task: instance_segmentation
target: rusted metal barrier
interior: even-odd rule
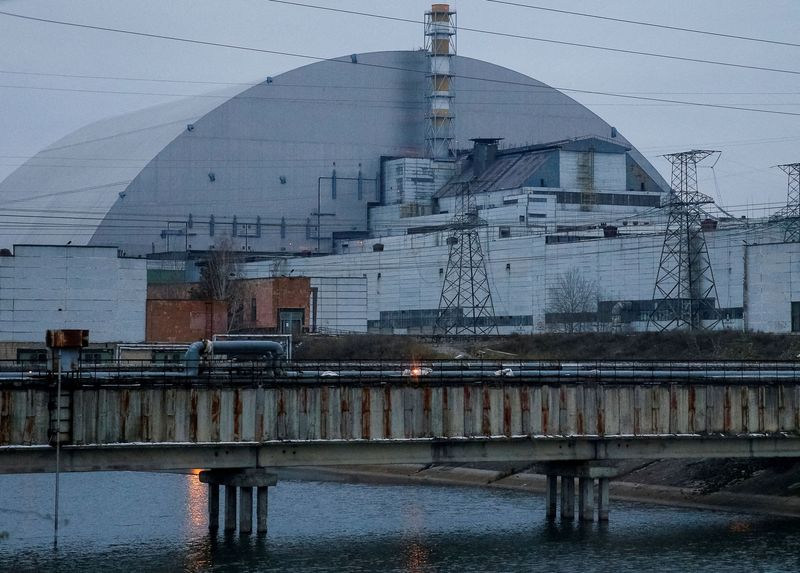
[[[596,379],[594,370],[590,376],[528,378],[516,377],[369,377],[349,379],[336,377],[302,380],[216,372],[191,379],[176,376],[142,377],[121,374],[112,378],[71,376],[64,381],[63,391],[70,394],[69,444],[260,442],[279,440],[409,440],[439,438],[477,438],[571,436],[575,437],[709,435],[800,433],[800,382],[790,378],[771,378],[758,381],[704,378],[683,380],[683,368],[677,377],[635,379],[614,377]],[[48,379],[0,382],[0,446],[47,444],[52,399]]]

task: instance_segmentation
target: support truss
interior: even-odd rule
[[[477,216],[477,210],[471,200],[469,184],[465,182],[460,193],[460,207],[449,229],[447,241],[449,248],[449,256],[442,289],[434,332],[443,335],[485,335],[497,333],[497,328],[490,287],[480,241],[478,229],[486,223]]]
[[[784,228],[784,242],[800,242],[800,163],[778,165],[777,167],[784,171],[788,176],[787,205],[776,213],[773,218],[782,220]]]
[[[667,205],[669,213],[660,262],[653,295],[654,307],[648,322],[648,329],[651,322],[658,330],[681,329],[695,330],[715,328],[722,320],[718,307],[718,297],[704,234],[701,224],[704,216],[700,206],[714,202],[711,198],[699,192],[697,182],[697,163],[717,152],[708,150],[693,150],[665,156],[672,165],[671,189]]]

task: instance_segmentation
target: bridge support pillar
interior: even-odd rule
[[[208,486],[208,526],[210,531],[214,532],[218,530],[219,526],[219,485],[211,483]]]
[[[249,534],[252,532],[253,510],[253,487],[239,487],[240,493],[239,522],[239,530],[240,534]]]
[[[555,474],[547,474],[546,495],[546,517],[551,520],[555,519],[557,511],[558,483],[558,476]]]
[[[257,532],[264,535],[267,531],[267,509],[268,487],[277,484],[277,477],[260,468],[246,468],[244,469],[210,470],[200,472],[199,476],[200,482],[209,484],[209,529],[214,532],[219,528],[219,486],[225,486],[225,506],[224,529],[227,532],[235,531],[238,523],[239,533],[244,536],[252,533],[253,519],[253,488],[257,492],[256,509]],[[237,493],[239,498],[237,514]]]
[[[256,511],[257,527],[257,532],[259,535],[263,535],[267,533],[267,522],[268,500],[268,487],[266,486],[256,487],[257,491]]]
[[[594,479],[587,477],[579,477],[579,519],[582,521],[594,521]]]
[[[225,485],[225,507],[224,530],[226,532],[230,532],[235,531],[236,527],[237,501],[237,487],[233,485]]]
[[[609,519],[609,483],[610,481],[608,477],[602,477],[598,479],[598,521],[603,522],[607,522]]]
[[[558,489],[557,484],[560,477],[561,493],[561,520],[571,520],[575,518],[575,480],[578,479],[578,516],[581,521],[594,521],[595,494],[594,489],[596,480],[598,484],[597,503],[598,508],[597,517],[598,521],[608,521],[609,508],[609,480],[619,474],[615,467],[608,465],[602,465],[595,462],[548,462],[539,465],[537,471],[546,475],[546,515],[548,519],[554,519],[557,510],[556,500]]]
[[[574,518],[575,500],[574,496],[575,490],[575,481],[573,476],[569,476],[561,475],[561,518],[564,520],[571,520]]]

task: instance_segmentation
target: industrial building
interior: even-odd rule
[[[568,329],[628,331],[658,328],[659,301],[672,297],[655,288],[663,273],[676,193],[630,141],[591,111],[548,85],[498,65],[456,55],[454,12],[446,4],[434,4],[425,17],[425,50],[354,54],[301,67],[239,91],[157,107],[90,125],[46,148],[0,184],[0,193],[19,216],[16,243],[108,246],[148,267],[151,277],[172,275],[176,283],[195,279],[206,255],[226,243],[241,253],[240,273],[249,278],[307,277],[304,301],[291,303],[305,331],[436,334],[438,320],[465,311],[447,292],[459,267],[480,266],[481,321],[492,333],[526,333]],[[697,326],[779,332],[800,330],[800,293],[794,269],[800,250],[787,236],[785,220],[749,221],[723,217],[705,203],[692,212],[703,219],[692,232],[701,261],[676,259],[676,268],[700,266],[700,271],[674,297],[674,307],[691,303]],[[454,263],[453,249],[467,237],[481,255]],[[66,211],[87,214],[90,224],[64,225],[54,215]],[[584,291],[581,303],[564,299],[572,286]],[[144,338],[144,321],[133,336]]]

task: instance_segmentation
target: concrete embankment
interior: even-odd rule
[[[279,472],[286,478],[344,481],[352,483],[391,483],[400,484],[417,483],[436,485],[453,485],[513,490],[544,494],[545,476],[533,473],[459,466],[392,465],[388,466],[341,466],[334,468],[301,468]],[[800,517],[800,496],[784,496],[724,491],[703,492],[701,487],[679,487],[657,484],[626,481],[626,475],[612,481],[610,491],[612,500],[630,501],[669,506],[792,517]]]

